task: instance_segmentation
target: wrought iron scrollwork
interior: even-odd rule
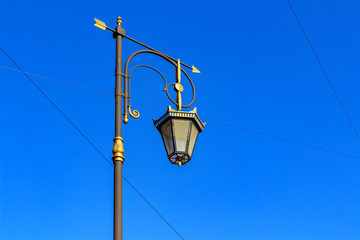
[[[125,80],[124,83],[124,123],[128,123],[128,115],[134,118],[138,118],[141,114],[136,110],[132,110],[130,92],[130,81],[132,72],[136,69],[141,67],[148,68],[158,73],[164,81],[165,85],[163,90],[166,92],[167,96],[172,103],[176,105],[179,112],[183,108],[187,108],[191,106],[195,99],[195,88],[193,83],[191,79],[187,73],[181,68],[181,64],[179,60],[176,62],[171,59],[165,55],[159,52],[151,50],[141,50],[136,52],[135,52],[129,56],[125,64],[124,72],[124,76]],[[151,54],[156,55],[166,60],[174,66],[176,71],[176,83],[172,83],[168,84],[164,76],[160,71],[155,68],[148,65],[138,65],[132,68],[130,72],[128,72],[130,62],[133,57],[143,53],[147,53]],[[182,85],[180,84],[181,74],[184,74],[190,83],[192,90],[193,95],[192,99],[190,103],[186,105],[182,105],[181,93],[183,89]],[[171,98],[168,90],[172,85],[177,94],[176,101]]]

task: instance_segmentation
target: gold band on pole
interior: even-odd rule
[[[114,142],[113,151],[112,149],[113,155],[112,160],[114,161],[112,162],[119,161],[120,161],[124,162],[125,158],[124,157],[124,151],[123,144],[124,140],[120,137],[115,137],[113,141]]]

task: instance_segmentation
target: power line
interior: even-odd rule
[[[184,239],[175,229],[159,212],[151,205],[148,201],[134,186],[124,177],[123,177],[125,181],[129,184],[138,195],[151,207],[163,220],[180,238],[184,240]]]
[[[360,137],[353,124],[343,104],[340,99],[340,98],[328,76],[321,62],[307,35],[302,25],[293,8],[289,0],[286,0],[294,16],[308,43],[316,59],[326,78],[330,86],[340,105],[342,109],[345,114],[348,121],[351,127],[356,135],[357,138],[360,142]]]
[[[26,74],[52,81],[58,83],[67,85],[85,90],[91,91],[94,92],[105,95],[114,97],[114,95],[112,94],[86,87],[70,83],[66,82],[43,76],[27,72],[25,72]],[[147,103],[141,102],[135,100],[131,100],[133,101],[143,105],[149,106],[155,108],[159,108],[163,109],[161,107],[153,105]],[[19,72],[21,73],[22,71],[12,68],[5,66],[0,65],[0,68],[2,68],[14,71]]]
[[[104,159],[113,167],[113,165],[106,157],[86,136],[70,119],[46,94],[20,67],[2,48],[0,48],[1,50],[13,63],[28,79],[40,92],[61,114],[80,134],[102,157]],[[163,220],[180,238],[184,240],[184,239],[175,229],[150,203],[130,182],[125,176],[121,176],[131,187]],[[70,84],[60,81],[48,78],[46,78],[46,79],[73,86],[92,91],[103,93],[98,91],[86,88],[76,85]],[[40,76],[44,79],[45,77]],[[108,95],[110,94],[105,94]]]
[[[106,158],[104,154],[102,154],[100,150],[91,142],[89,138],[87,138],[85,134],[77,127],[63,111],[53,102],[39,86],[27,75],[13,59],[1,48],[0,47],[1,50],[12,62],[28,79],[40,92],[58,111],[75,129],[79,132],[81,136],[83,136],[88,143],[104,158],[112,167],[112,163]]]
[[[23,72],[23,71],[12,68],[5,66],[0,65],[0,67],[6,69],[19,72],[22,72],[28,75],[30,75],[41,78],[49,80],[55,82],[71,86],[94,92],[106,95],[113,96],[113,95],[102,91],[96,90],[89,88],[84,87],[79,85],[77,85],[70,83],[58,80],[52,78],[46,77],[39,75],[27,72]]]
[[[250,133],[266,137],[275,139],[281,141],[296,144],[305,147],[334,154],[341,156],[360,160],[360,157],[344,153],[339,152],[324,148],[304,143],[289,139],[265,133],[258,131],[245,128],[216,121],[208,119],[206,119],[206,121],[225,126]],[[46,79],[51,80],[55,82],[65,84],[70,86],[77,87],[83,89],[110,96],[114,96],[111,94],[92,89],[77,85],[61,81],[46,77],[30,73],[31,75]],[[134,100],[131,101],[136,102],[142,105],[149,106],[155,108],[162,109],[161,107],[142,102]],[[0,67],[11,70],[18,71],[18,70],[3,66],[0,65]]]
[[[308,144],[292,140],[277,136],[248,129],[239,127],[232,125],[214,121],[213,120],[209,120],[207,119],[206,121],[215,123],[229,127],[240,130],[250,133],[259,135],[264,136],[270,138],[276,139],[282,141],[295,144],[306,147],[318,150],[323,151],[334,154],[350,158],[352,158],[360,160],[360,157],[335,151],[323,148]]]

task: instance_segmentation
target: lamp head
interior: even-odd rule
[[[169,160],[174,164],[178,164],[178,166],[185,164],[190,161],[193,154],[194,149],[198,134],[204,129],[205,125],[206,124],[202,123],[196,112],[196,108],[192,111],[188,112],[182,111],[174,111],[169,105],[168,111],[160,118],[153,122],[155,126],[161,134]]]

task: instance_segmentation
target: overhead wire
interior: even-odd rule
[[[208,122],[212,122],[216,124],[226,126],[235,129],[243,131],[249,133],[259,135],[265,137],[274,139],[285,142],[294,144],[313,149],[330,153],[349,158],[357,159],[360,160],[360,157],[357,156],[344,153],[309,144],[278,136],[265,133],[258,131],[229,124],[209,119],[203,119]],[[62,81],[57,80],[39,75],[30,73],[27,73],[34,76],[42,78],[53,81],[59,83],[64,84],[75,87],[85,90],[87,90],[105,95],[109,96],[113,96],[113,95],[105,92],[96,90],[78,85],[73,84]],[[143,102],[136,100],[131,100],[138,103],[142,105],[148,106],[154,108],[162,109],[161,107]],[[4,66],[0,66],[1,68],[5,68],[6,69],[20,72],[21,71]]]
[[[347,111],[340,98],[340,97],[335,89],[335,88],[332,83],[317,54],[306,33],[298,17],[289,0],[286,0],[298,24],[306,39],[306,40],[310,47],[321,69],[324,74],[326,79],[330,86],[336,98],[348,121],[358,140],[360,141],[360,137]]]
[[[52,81],[54,82],[63,84],[75,87],[80,88],[84,90],[92,91],[98,93],[106,95],[113,96],[113,95],[102,91],[96,90],[89,88],[88,88],[78,85],[66,82],[43,76],[27,72],[23,72],[27,74],[27,75],[31,75],[36,77],[41,78]],[[0,65],[0,67],[6,69],[14,71],[21,72],[20,70],[12,68],[6,66]]]
[[[220,125],[221,125],[236,129],[250,133],[260,135],[266,137],[275,139],[286,142],[295,144],[309,148],[315,149],[318,150],[323,151],[334,154],[346,157],[360,160],[360,157],[348,154],[335,151],[320,147],[308,144],[285,138],[260,132],[232,125],[215,121],[207,119],[206,120],[206,121],[216,123]]]
[[[85,139],[102,157],[105,160],[113,167],[113,165],[99,149],[95,145],[67,116],[41,89],[28,75],[30,75],[49,80],[55,82],[82,89],[98,93],[109,96],[114,96],[110,94],[102,91],[101,91],[62,81],[57,80],[52,78],[45,77],[40,75],[24,72],[16,62],[1,48],[0,48],[3,52],[14,64],[19,70],[4,66],[0,66],[2,68],[6,69],[20,72],[24,74],[28,79],[43,95],[63,116]],[[320,147],[308,144],[277,136],[264,133],[257,131],[228,124],[208,119],[205,120],[211,122],[221,125],[233,128],[235,129],[262,136],[275,139],[286,142],[291,143],[310,148],[317,150],[323,151],[341,156],[360,160],[360,157],[327,149]],[[134,191],[155,211],[158,215],[180,238],[184,240],[184,239],[179,233],[159,212],[132,184],[124,175],[123,178]],[[156,108],[160,108],[160,107],[142,102],[133,100],[134,102],[138,102],[140,104]]]
[[[26,72],[24,72],[20,66],[1,48],[0,49],[11,61],[19,70],[22,74],[23,73],[26,77],[40,92],[51,104],[52,106],[56,108],[61,115],[75,128],[78,132],[102,157],[108,163],[113,167],[113,165],[106,157],[95,145],[70,119],[50,98],[28,75]],[[121,176],[137,194],[156,212],[161,218],[179,237],[184,240],[184,239],[166,219],[160,213],[134,186],[125,176]],[[106,95],[110,95],[103,92],[91,89],[86,88],[81,86],[67,83],[53,79],[44,77],[42,76],[38,76],[39,77],[54,81],[60,83],[65,84],[76,87],[95,92],[101,93]],[[9,68],[7,69],[15,70],[17,69],[14,69]],[[30,74],[35,76],[37,75],[34,74]],[[0,66],[3,67],[4,69],[4,66]]]
[[[158,210],[154,208],[148,201],[134,186],[125,178],[124,179],[133,189],[151,208],[159,215],[166,224],[168,224],[168,225],[180,238],[184,240],[184,239],[176,230],[161,214],[157,211]]]
[[[101,156],[109,165],[113,167],[113,165],[99,149],[95,145],[70,119],[47,95],[28,75],[37,76],[35,77],[43,78],[55,82],[75,87],[109,96],[114,96],[108,93],[65,82],[50,78],[26,72],[24,72],[16,62],[1,48],[0,49],[11,61],[19,70],[0,65],[1,68],[5,68],[10,70],[22,72],[26,77],[40,92],[57,110],[77,131],[81,135]],[[280,137],[236,126],[216,121],[210,120],[206,120],[214,123],[225,126],[244,131],[250,133],[259,135],[295,144],[314,149],[351,158],[360,159],[360,157],[355,156],[319,147]],[[286,0],[288,4],[312,51],[328,82],[342,109],[345,114],[347,119],[355,134],[360,142],[360,137],[353,124],[340,98],[328,76],[319,58],[297,16],[289,0]],[[122,176],[123,178],[136,193],[159,215],[162,219],[180,238],[184,240],[184,239],[176,230],[150,203],[132,184],[126,177]],[[156,106],[152,105],[135,101],[141,104],[149,106],[159,108]]]
[[[72,122],[68,116],[55,104],[39,86],[28,76],[12,58],[1,48],[0,47],[1,50],[11,61],[26,77],[37,89],[52,105],[52,106],[56,108],[61,115],[75,128],[78,132],[102,157],[104,159],[112,166],[112,163],[106,158],[104,154],[101,153],[101,152],[83,132],[76,126],[74,122]]]

